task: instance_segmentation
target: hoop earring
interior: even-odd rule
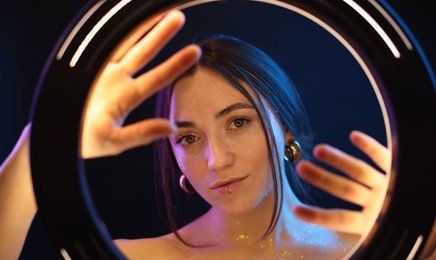
[[[300,144],[296,141],[293,141],[293,142],[286,145],[285,146],[285,159],[291,163],[297,163],[301,158],[302,157],[301,148]]]
[[[195,189],[194,191],[189,190],[186,186],[186,176],[182,174],[181,175],[179,180],[179,184],[182,190],[187,193],[189,194],[193,194],[195,193]]]

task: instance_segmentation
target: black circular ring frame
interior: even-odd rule
[[[382,209],[374,226],[351,259],[418,259],[429,237],[436,216],[436,199],[432,174],[434,170],[434,149],[436,142],[435,78],[419,46],[392,9],[385,2],[341,0],[291,0],[287,1],[262,1],[294,10],[320,24],[341,40],[359,61],[381,96],[390,129],[388,137],[391,141],[392,161],[388,191]],[[31,166],[35,193],[40,213],[51,241],[65,259],[125,259],[115,246],[93,206],[85,180],[85,173],[79,149],[82,115],[88,94],[95,78],[107,59],[107,55],[139,24],[152,15],[186,4],[197,4],[209,1],[125,0],[118,1],[109,0],[89,3],[65,32],[48,60],[35,97],[31,138]]]

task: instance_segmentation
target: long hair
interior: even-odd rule
[[[302,101],[294,85],[287,75],[267,54],[252,45],[233,37],[224,35],[202,35],[193,41],[202,48],[202,55],[199,61],[191,68],[183,74],[170,86],[160,91],[157,96],[156,109],[156,117],[169,118],[172,88],[179,79],[193,74],[200,67],[209,69],[217,73],[245,96],[255,107],[261,119],[267,143],[274,187],[274,208],[269,226],[265,233],[264,238],[272,232],[275,226],[282,207],[283,180],[280,171],[280,161],[284,158],[278,158],[277,149],[284,149],[284,147],[277,147],[271,130],[271,123],[267,114],[266,105],[273,109],[285,128],[292,133],[294,137],[302,146],[303,158],[308,158],[312,145],[308,120]],[[176,207],[177,199],[172,191],[177,185],[181,172],[177,164],[168,138],[156,141],[155,149],[157,158],[156,177],[159,181],[158,192],[162,189],[165,201],[166,215],[169,227],[181,241],[187,244],[180,236],[177,231],[177,225],[175,219],[177,212]],[[293,167],[285,166],[286,175],[293,190],[302,201],[306,201],[309,197],[307,183],[303,182],[295,173]],[[242,83],[246,83],[255,95],[250,95]],[[269,104],[264,104],[260,100],[264,100]]]

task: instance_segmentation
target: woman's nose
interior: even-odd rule
[[[208,168],[211,170],[220,170],[225,168],[229,166],[233,163],[233,155],[222,140],[216,140],[214,141],[209,141],[207,152]]]

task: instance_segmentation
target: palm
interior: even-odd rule
[[[160,89],[167,85],[179,75],[191,66],[199,57],[200,52],[198,46],[188,46],[178,52],[158,66],[137,77],[133,77],[140,69],[154,58],[162,48],[180,29],[184,22],[184,15],[179,11],[172,11],[157,24],[153,23],[144,24],[142,30],[147,30],[155,25],[153,29],[144,37],[140,39],[129,40],[112,57],[102,71],[101,75],[97,79],[87,105],[82,138],[82,155],[86,158],[118,154],[128,149],[149,143],[158,138],[166,136],[173,131],[172,125],[166,119],[148,119],[123,127],[124,120],[131,111]]]

